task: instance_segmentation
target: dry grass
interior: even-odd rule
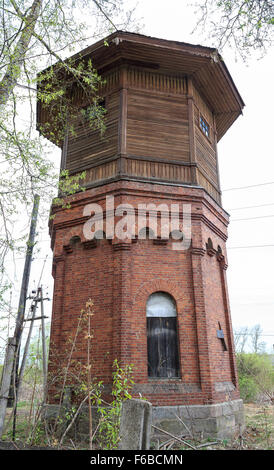
[[[209,440],[214,442],[214,446],[209,443],[203,450],[274,450],[274,430],[273,409],[273,405],[269,404],[261,405],[263,404],[248,403],[250,404],[244,404],[245,420],[245,428],[241,436],[235,436],[235,438],[230,440],[223,439],[223,440],[215,439]],[[206,444],[206,441],[202,442]]]
[[[250,404],[245,404],[245,412],[246,428],[243,437],[243,445],[247,448],[261,450],[274,450],[274,422],[273,405],[257,405],[252,403]]]

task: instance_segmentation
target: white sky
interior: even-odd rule
[[[262,60],[250,59],[248,67],[240,60],[235,61],[235,55],[230,49],[223,52],[223,58],[246,105],[243,112],[220,142],[218,148],[221,185],[222,190],[274,181],[273,124],[273,77],[274,52],[272,48]],[[274,335],[273,315],[274,311],[274,284],[273,267],[274,247],[228,249],[228,266],[227,274],[233,327],[250,326],[260,323],[265,333],[272,336],[264,336],[263,340],[267,343],[269,352],[273,352]],[[223,206],[231,215],[227,247],[233,247],[274,244],[274,217],[233,222],[233,219],[247,218],[274,214],[274,184],[242,190],[223,191]],[[197,20],[194,9],[187,6],[188,2],[180,0],[139,0],[139,6],[145,26],[143,34],[179,41],[211,46],[202,34],[191,34]],[[272,203],[272,206],[233,211],[230,209]]]
[[[246,218],[268,216],[274,215],[274,184],[241,190],[224,191],[226,189],[258,184],[274,181],[273,128],[273,75],[274,51],[272,48],[262,60],[251,59],[248,66],[244,65],[239,58],[236,63],[233,51],[228,50],[223,52],[223,58],[246,105],[242,114],[220,142],[218,147],[221,185],[223,192],[223,206],[231,215],[231,222],[229,227],[228,252],[228,266],[227,274],[233,327],[261,325],[266,336],[262,338],[267,344],[267,352],[273,352],[274,336],[273,310],[274,304],[273,267],[274,247],[249,248],[232,248],[236,247],[274,244],[274,216],[249,220],[235,220]],[[185,0],[140,0],[137,12],[143,19],[143,34],[173,40],[208,46],[212,45],[200,34],[191,35],[197,19],[193,10]],[[38,257],[43,258],[48,254],[49,258],[45,267],[43,283],[52,299],[53,282],[51,276],[51,253],[46,224],[39,234],[41,253]],[[31,276],[30,289],[36,283],[41,271],[43,259],[33,261]],[[24,260],[17,259],[17,294],[19,291]],[[273,203],[265,207],[237,210],[232,209],[243,207]],[[51,301],[45,304],[45,314],[51,316]]]

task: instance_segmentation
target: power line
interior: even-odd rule
[[[250,333],[234,333],[235,336],[254,336],[254,334]],[[260,334],[260,336],[269,336],[273,337],[274,335],[274,334]]]
[[[274,203],[266,203],[268,204],[264,204],[258,205],[248,206],[233,208],[228,209],[228,211],[239,210],[248,209],[264,207],[269,206],[273,206],[274,204]]]
[[[250,185],[246,186],[238,187],[223,189],[222,192],[236,190],[246,189],[256,187],[268,185],[274,184],[274,180],[273,182],[259,183],[261,184]]]
[[[11,263],[18,260],[23,260],[26,258],[22,257],[14,257],[15,258],[8,260],[10,259],[6,259],[5,262],[5,263],[8,262],[6,263]],[[47,260],[45,259],[51,260],[54,258],[50,257],[35,257],[31,259],[33,260],[31,261],[42,260]]]
[[[267,218],[274,217],[274,214],[270,215],[262,216],[249,217],[247,218],[231,219],[231,222],[240,221],[249,220],[258,219]]]
[[[237,246],[227,247],[227,249],[241,249],[256,248],[273,247],[274,247],[274,244],[266,244],[264,245],[256,245],[250,246],[252,245],[242,246]]]

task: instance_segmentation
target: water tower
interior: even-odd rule
[[[237,432],[243,420],[242,403],[239,397],[238,383],[226,278],[227,260],[226,248],[228,215],[222,206],[218,165],[217,144],[241,113],[244,104],[222,59],[215,49],[124,32],[116,32],[84,50],[73,60],[90,60],[104,81],[101,88],[102,105],[106,110],[106,131],[103,137],[85,121],[83,111],[88,105],[77,82],[72,86],[71,99],[79,105],[79,116],[74,117],[74,133],[67,133],[61,145],[50,128],[51,119],[50,110],[38,102],[38,125],[44,135],[63,149],[61,167],[74,176],[85,170],[84,190],[68,197],[70,207],[52,206],[54,217],[50,223],[53,254],[54,297],[52,317],[49,373],[54,372],[65,353],[68,337],[74,338],[80,313],[90,297],[94,303],[91,375],[104,382],[107,391],[111,384],[113,360],[117,359],[122,366],[134,365],[134,396],[145,396],[154,406],[154,422],[171,425],[175,414],[181,414],[186,423],[191,418],[196,429],[210,435],[227,436]],[[85,236],[94,205],[101,207],[101,235]],[[115,228],[124,216],[123,207],[132,218],[134,229],[130,237],[118,237]],[[159,231],[163,220],[171,220],[174,209],[179,207],[179,227],[162,237]],[[87,364],[86,343],[83,336],[71,359]],[[191,239],[182,249],[176,248],[187,239],[184,230],[184,207],[191,218]],[[148,222],[148,209],[157,226],[153,232]],[[55,395],[49,386],[49,404],[55,404]],[[114,228],[114,237],[106,226],[110,220]],[[136,222],[142,218],[143,226]]]

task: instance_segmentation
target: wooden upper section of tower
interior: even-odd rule
[[[121,178],[133,180],[178,184],[197,185],[204,187],[214,200],[220,203],[220,191],[217,155],[217,143],[241,113],[244,106],[243,101],[221,57],[215,49],[124,32],[115,32],[104,40],[97,42],[72,58],[76,61],[91,59],[93,66],[104,80],[100,92],[106,112],[105,118],[106,126],[105,134],[101,136],[98,130],[90,128],[89,123],[84,121],[80,109],[90,104],[84,102],[79,85],[72,88],[72,98],[75,102],[79,101],[79,118],[74,118],[74,133],[67,135],[62,143],[62,168],[68,169],[71,175],[86,170],[85,185],[90,187]],[[50,128],[52,119],[50,109],[38,101],[38,127],[45,137],[59,145],[55,138],[55,130]]]

